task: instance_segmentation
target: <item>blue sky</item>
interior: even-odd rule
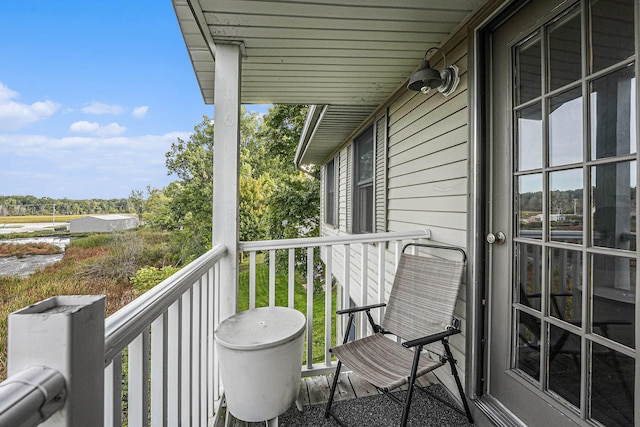
[[[213,118],[213,106],[204,104],[170,0],[119,0],[97,1],[59,0],[22,0],[14,2],[4,2],[0,11],[0,195],[29,195],[74,199],[127,197],[132,190],[163,187],[176,178],[167,176],[164,155],[178,137],[186,139],[205,114]],[[251,110],[265,112],[267,106],[254,106]]]

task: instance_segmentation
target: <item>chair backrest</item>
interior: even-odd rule
[[[465,261],[455,261],[441,258],[415,255],[404,253],[401,256],[381,326],[386,330],[405,340],[411,340],[444,331],[452,324],[452,319],[464,268]],[[429,347],[431,350],[439,352],[443,348],[439,345]]]

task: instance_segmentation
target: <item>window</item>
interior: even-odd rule
[[[335,203],[336,199],[335,188],[335,162],[333,158],[326,166],[325,173],[325,224],[336,226],[335,217]]]
[[[374,198],[373,185],[374,163],[373,136],[373,126],[370,126],[354,140],[354,163],[353,222],[352,233],[369,233],[373,232],[373,218]]]

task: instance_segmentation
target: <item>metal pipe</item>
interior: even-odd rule
[[[64,406],[66,398],[66,384],[63,375],[54,369],[42,366],[28,368],[13,375],[0,384],[0,427],[27,427],[36,426],[45,421]]]

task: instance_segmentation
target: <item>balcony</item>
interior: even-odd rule
[[[86,425],[87,414],[93,416],[91,425],[120,426],[157,426],[214,426],[224,392],[217,353],[214,343],[214,330],[221,320],[221,290],[225,285],[220,278],[220,262],[229,256],[224,246],[218,245],[205,254],[102,322],[76,322],[68,332],[61,331],[62,339],[69,339],[68,355],[49,354],[58,352],[38,351],[38,346],[45,346],[28,326],[18,333],[11,327],[22,324],[17,320],[10,324],[9,353],[9,377],[0,386],[0,425],[35,425],[51,416],[52,425]],[[317,250],[324,261],[325,283],[331,283],[334,276],[340,283],[336,295],[336,307],[347,307],[351,296],[358,295],[362,304],[381,302],[389,292],[387,275],[393,275],[403,243],[430,237],[427,231],[240,243],[240,251],[249,254],[249,307],[256,307],[256,261],[258,252],[269,257],[269,305],[275,305],[276,255],[281,251],[288,256],[288,305],[293,307],[294,267],[296,250],[306,252],[307,283],[313,283],[315,272],[313,260]],[[302,377],[309,377],[332,372],[335,368],[328,349],[333,345],[332,330],[342,330],[341,322],[332,323],[333,294],[331,285],[324,288],[324,331],[314,331],[313,306],[314,286],[307,286],[306,355],[313,355],[313,340],[324,342],[320,363],[307,356],[301,368]],[[366,319],[357,321],[356,335],[366,333]],[[93,387],[78,382],[78,378],[100,378]],[[46,301],[48,313],[65,312],[64,308],[50,308],[56,302]],[[95,345],[88,342],[100,333],[104,333],[104,341],[98,339]],[[25,316],[38,310],[37,305],[24,310]],[[85,374],[68,375],[77,366]],[[99,362],[92,367],[90,361],[92,353]],[[83,335],[89,338],[74,341],[74,337]],[[60,305],[72,304],[60,298]],[[77,311],[74,305],[69,311]]]

